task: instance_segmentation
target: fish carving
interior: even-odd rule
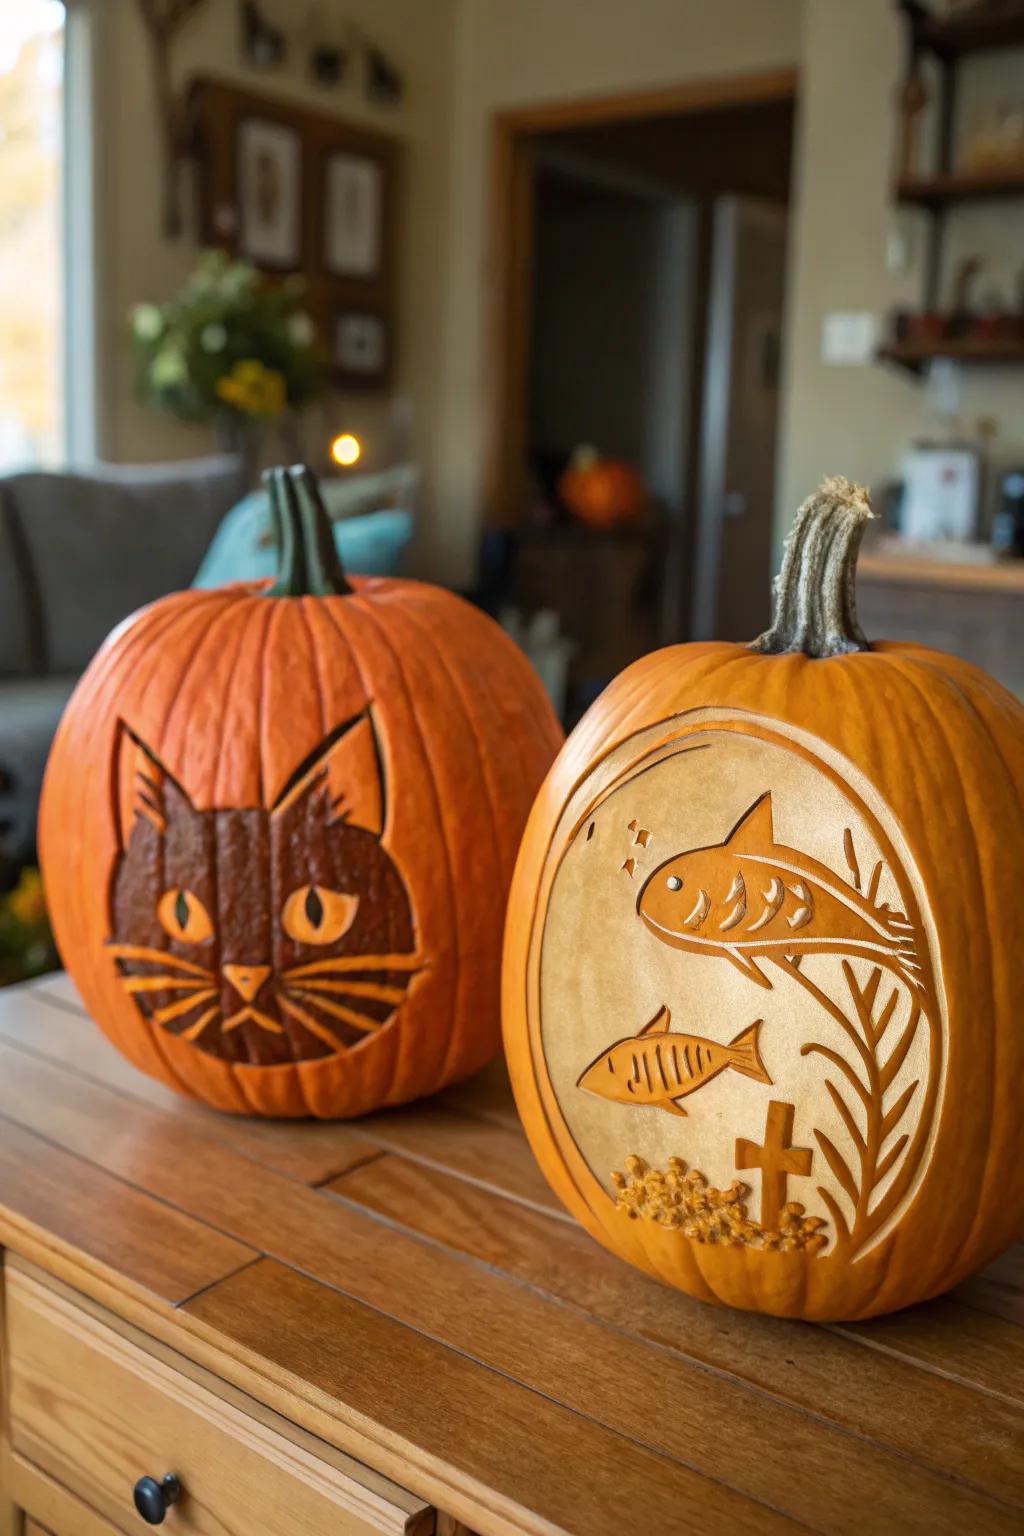
[[[775,842],[771,792],[759,797],[723,843],[678,853],[653,871],[638,894],[637,910],[646,927],[663,943],[682,950],[724,956],[751,980],[768,989],[772,984],[756,962],[799,960],[808,953],[831,953],[868,958],[893,972],[912,989],[923,990],[921,965],[915,950],[912,925],[903,913],[875,904],[823,864],[796,849]]]
[[[765,1084],[773,1083],[758,1053],[758,1034],[763,1020],[757,1020],[727,1044],[690,1034],[670,1032],[670,1012],[664,1006],[640,1033],[611,1045],[580,1076],[577,1086],[614,1102],[655,1107],[683,1117],[688,1113],[678,1102],[729,1068]]]

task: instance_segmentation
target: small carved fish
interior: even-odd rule
[[[577,1086],[618,1103],[657,1107],[683,1117],[687,1113],[678,1102],[730,1068],[767,1085],[772,1083],[758,1052],[758,1033],[763,1021],[758,1019],[726,1045],[693,1034],[669,1033],[670,1013],[665,1006],[638,1035],[613,1044],[586,1069],[579,1079]]]
[[[912,989],[923,989],[921,966],[915,951],[912,925],[902,913],[875,904],[826,866],[798,850],[775,842],[770,791],[758,799],[723,843],[684,852],[667,860],[649,876],[638,896],[637,910],[642,920],[661,942],[678,949],[727,957],[746,977],[769,989],[772,984],[756,963],[758,959],[795,960],[809,953],[832,953],[869,958],[892,971]]]

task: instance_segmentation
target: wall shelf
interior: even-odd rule
[[[921,45],[947,63],[972,53],[1024,47],[1024,6],[1013,5],[989,14],[942,17],[926,17],[918,23],[917,37]]]
[[[989,172],[961,173],[953,172],[927,177],[902,177],[897,184],[896,193],[899,203],[916,205],[934,209],[962,202],[1024,197],[1024,166],[1017,168],[994,169]]]
[[[879,348],[877,355],[880,360],[897,365],[916,375],[921,375],[933,360],[946,359],[966,365],[983,366],[1024,365],[1024,342],[986,342],[975,340],[960,342],[951,340],[932,343],[894,342]]]
[[[940,288],[944,277],[943,256],[948,213],[959,205],[974,202],[1024,198],[1024,165],[1016,163],[966,171],[956,169],[955,127],[957,120],[958,64],[965,56],[985,51],[1024,49],[1024,0],[981,1],[955,15],[936,14],[920,0],[894,0],[906,24],[907,58],[900,104],[900,138],[894,199],[900,204],[922,207],[930,213],[926,245],[926,270],[921,309],[926,316],[969,309],[967,287],[978,263],[962,261],[952,301],[944,305]],[[930,362],[941,357],[972,365],[1024,364],[1024,337],[994,342],[975,335],[959,340],[894,341],[880,349],[876,356],[920,376]],[[933,173],[921,174],[918,169],[923,149],[922,123],[933,93],[937,116],[937,142]],[[923,62],[928,54],[938,61],[937,84],[931,86]]]

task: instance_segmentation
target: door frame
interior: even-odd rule
[[[794,67],[778,70],[684,82],[671,86],[598,97],[573,98],[500,111],[492,117],[490,152],[490,193],[486,237],[487,281],[484,338],[489,386],[485,403],[484,502],[485,522],[492,528],[514,528],[523,505],[527,432],[526,406],[533,277],[535,172],[529,145],[535,136],[566,129],[611,125],[651,117],[681,115],[795,99],[800,75]]]

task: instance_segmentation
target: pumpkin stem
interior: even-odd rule
[[[268,496],[272,530],[278,554],[278,575],[266,596],[304,596],[351,595],[354,590],[347,578],[335,545],[330,523],[315,476],[306,465],[298,465],[290,468],[280,467],[266,470],[262,480]]]
[[[775,611],[773,626],[750,644],[750,649],[766,654],[801,653],[812,658],[833,657],[871,648],[857,620],[855,593],[856,562],[864,529],[872,514],[867,490],[842,477],[831,477],[800,507],[786,542],[782,565],[774,583]]]

